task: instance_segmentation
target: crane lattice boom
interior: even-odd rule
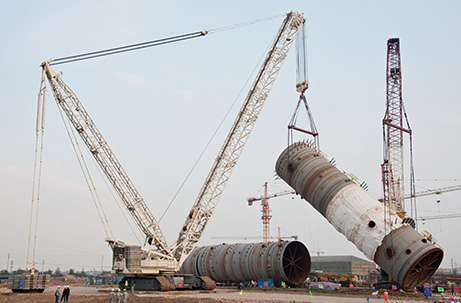
[[[404,196],[404,172],[403,149],[403,132],[411,133],[412,131],[403,127],[403,112],[402,89],[401,61],[400,56],[400,44],[398,38],[388,39],[387,46],[387,61],[386,80],[387,84],[386,99],[386,112],[383,120],[384,152],[384,162],[382,166],[382,172],[384,199],[388,203],[401,213],[405,213]]]
[[[123,202],[133,218],[137,225],[146,236],[146,240],[157,248],[159,252],[154,252],[163,258],[172,259],[173,255],[157,222],[138,191],[123,168],[120,163],[91,118],[74,92],[49,65],[49,62],[44,62],[42,65],[50,84],[57,103],[62,109],[71,123],[78,133],[100,167],[117,192]]]
[[[181,264],[197,244],[217,204],[238,160],[259,115],[287,55],[294,41],[300,26],[306,21],[302,14],[290,12],[284,20],[280,29],[247,96],[243,105],[214,163],[210,172],[203,185],[193,206],[184,223],[174,247],[175,257]]]

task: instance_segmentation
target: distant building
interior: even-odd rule
[[[362,281],[367,281],[370,279],[370,275],[376,273],[376,267],[375,263],[353,256],[311,256],[311,272],[330,272],[340,274],[352,275],[356,275]]]

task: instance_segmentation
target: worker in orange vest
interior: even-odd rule
[[[386,289],[384,292],[384,301],[385,303],[389,303],[388,294],[388,293]]]

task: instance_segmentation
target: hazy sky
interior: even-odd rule
[[[461,62],[460,20],[461,4],[457,1],[264,1],[1,1],[0,6],[1,67],[0,156],[0,269],[5,269],[9,253],[15,268],[25,268],[32,187],[36,107],[41,71],[39,65],[44,60],[220,27],[285,13],[292,10],[304,13],[307,20],[309,79],[311,86],[307,95],[320,135],[320,146],[327,155],[336,159],[338,167],[352,173],[368,183],[371,195],[381,198],[382,124],[385,108],[386,39],[400,37],[404,101],[414,136],[414,157],[417,191],[461,184],[460,159],[461,108],[459,94]],[[272,41],[283,20],[279,19],[223,32],[184,42],[55,67],[81,100],[146,201],[156,218],[160,218],[220,122],[236,98],[237,102],[196,169],[161,221],[161,226],[169,244],[173,244],[248,90],[245,84]],[[111,267],[111,251],[105,242],[105,234],[79,168],[51,92],[48,97],[36,258],[39,269],[98,269]],[[216,244],[226,241],[212,238],[222,236],[259,236],[263,233],[259,203],[249,207],[246,201],[248,197],[261,195],[263,182],[269,181],[271,193],[289,189],[281,180],[274,182],[274,164],[287,143],[287,126],[297,101],[295,53],[292,49],[217,208],[201,240],[201,245]],[[283,234],[297,235],[313,254],[364,256],[305,201],[287,196],[270,200],[272,211],[271,231],[274,236],[279,225]],[[451,261],[461,263],[461,246],[458,240],[460,219],[432,220],[418,227],[431,232],[446,252],[442,267],[451,267]],[[95,171],[94,177],[115,237],[133,243],[139,243],[100,174]],[[459,212],[460,191],[418,199],[418,212],[421,216]]]

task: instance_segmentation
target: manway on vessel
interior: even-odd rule
[[[276,165],[276,173],[304,199],[326,218],[331,224],[371,260],[375,262],[406,291],[412,291],[414,287],[427,282],[441,264],[443,257],[443,250],[429,239],[415,230],[393,210],[373,197],[344,173],[329,162],[323,154],[307,142],[297,142],[287,147],[278,158]]]

